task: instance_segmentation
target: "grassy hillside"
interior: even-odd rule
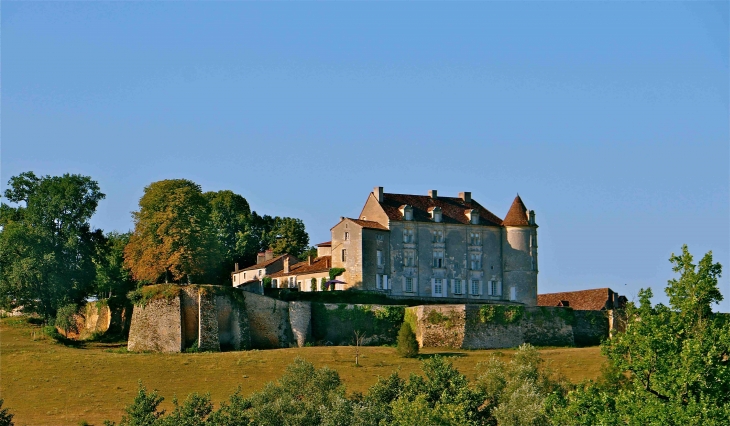
[[[314,363],[317,367],[326,365],[338,371],[349,392],[364,392],[380,376],[384,376],[399,368],[402,376],[421,371],[418,360],[398,358],[393,347],[361,347],[360,368],[354,367],[354,347],[312,347],[257,351],[191,354],[143,354],[123,353],[126,345],[93,343],[74,348],[61,345],[42,335],[40,328],[18,319],[2,319],[0,323],[0,397],[15,415],[16,425],[75,425],[82,421],[98,425],[105,419],[120,420],[124,406],[133,400],[140,379],[148,389],[158,389],[166,399],[162,408],[170,408],[173,395],[183,398],[191,392],[210,393],[214,402],[224,400],[240,386],[245,394],[258,390],[267,382],[278,378],[286,365],[298,356]],[[597,377],[604,360],[597,347],[544,349],[540,352],[552,367],[574,382]],[[437,354],[448,355],[458,370],[473,378],[475,365],[493,355],[509,357],[513,351],[474,351],[424,349],[422,357]]]

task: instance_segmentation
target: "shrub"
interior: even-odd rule
[[[311,291],[317,291],[317,281],[315,277],[311,278]]]
[[[14,416],[15,415],[11,414],[7,408],[2,408],[2,407],[4,400],[0,398],[0,426],[13,426],[14,424],[12,420]]]
[[[417,356],[419,349],[415,334],[408,323],[404,322],[399,331],[397,341],[397,352],[400,356],[408,358],[413,358]]]
[[[67,336],[70,332],[78,332],[78,328],[76,322],[75,316],[77,312],[78,308],[76,304],[67,304],[60,307],[57,312],[55,323],[56,326],[63,330]]]

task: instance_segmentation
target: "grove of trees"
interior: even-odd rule
[[[289,253],[299,256],[311,249],[303,222],[296,218],[263,216],[252,211],[245,198],[229,190],[203,193],[199,185],[184,179],[165,180],[152,183],[146,187],[137,211],[133,213],[134,231],[123,233],[113,231],[106,233],[91,226],[90,221],[104,195],[96,182],[87,176],[71,174],[38,177],[31,171],[10,178],[0,206],[0,306],[6,310],[21,306],[28,312],[38,313],[47,322],[54,322],[60,309],[64,313],[72,305],[78,306],[90,297],[102,298],[123,297],[139,285],[161,282],[201,282],[217,284],[227,284],[235,263],[247,266],[254,263],[259,250],[273,249],[276,254]]]

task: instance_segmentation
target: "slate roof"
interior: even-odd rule
[[[620,297],[609,288],[598,288],[600,289],[583,290],[579,291],[565,292],[542,294],[538,294],[537,306],[563,306],[566,301],[570,307],[576,310],[595,310],[612,309],[609,303],[609,297],[611,293],[615,293],[615,298]]]
[[[312,260],[312,264],[310,266],[307,261],[300,262],[290,266],[290,272],[286,273],[282,270],[268,276],[274,278],[293,275],[301,275],[313,273],[330,271],[331,266],[331,256],[321,256]]]
[[[517,195],[512,204],[502,224],[504,226],[528,226],[529,224],[527,213],[527,209],[524,204],[519,195]]]
[[[479,211],[479,224],[489,226],[499,226],[503,223],[501,219],[472,199],[469,203],[464,202],[461,198],[455,197],[441,197],[431,198],[430,196],[384,193],[383,200],[380,204],[388,217],[392,221],[403,221],[403,216],[400,210],[401,206],[405,205],[409,205],[413,207],[413,220],[423,222],[432,222],[431,215],[428,209],[439,206],[442,211],[442,223],[451,224],[469,224],[469,219],[465,211],[472,209]]]

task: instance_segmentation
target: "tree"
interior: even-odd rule
[[[131,233],[121,233],[112,231],[106,235],[104,243],[99,245],[97,249],[97,255],[95,259],[96,268],[95,291],[97,298],[110,298],[114,296],[124,296],[136,287],[136,281],[132,279],[131,272],[124,266],[124,250],[130,239]]]
[[[235,263],[249,264],[254,262],[260,245],[251,231],[251,214],[250,207],[245,198],[229,190],[214,192],[207,192],[203,194],[210,206],[211,212],[210,218],[221,252],[220,260],[213,272],[216,282],[224,282],[230,280],[230,273],[234,268]]]
[[[0,207],[0,289],[3,304],[7,305],[24,306],[26,310],[37,312],[47,321],[55,317],[57,309],[64,304],[82,302],[92,289],[96,271],[93,260],[97,251],[97,246],[104,240],[101,230],[92,230],[89,221],[99,203],[105,196],[100,190],[98,184],[89,177],[80,175],[46,176],[38,178],[33,172],[25,172],[10,179],[3,197],[19,206],[13,207],[4,203]]]
[[[302,220],[293,218],[283,217],[284,218],[276,217],[273,229],[270,236],[271,242],[270,248],[272,249],[275,255],[279,255],[288,253],[298,257],[307,247],[309,243],[309,238]]]
[[[151,283],[161,280],[168,280],[192,282],[193,277],[204,277],[220,259],[220,251],[210,216],[210,205],[203,195],[199,185],[184,179],[157,181],[146,187],[144,194],[140,201],[140,210],[133,213],[135,228],[124,251],[125,264],[131,271],[134,279]]]
[[[414,333],[410,326],[407,322],[403,322],[400,328],[397,339],[397,351],[400,356],[408,358],[413,358],[417,356],[419,350],[419,346]]]
[[[713,262],[711,252],[707,253],[696,266],[685,244],[680,255],[672,255],[673,270],[681,277],[670,280],[665,291],[669,297],[669,306],[651,304],[651,288],[639,291],[639,305],[629,303],[626,310],[626,331],[616,335],[602,345],[602,350],[615,368],[628,375],[627,381],[616,390],[607,390],[596,384],[587,385],[570,394],[558,414],[568,424],[604,423],[715,425],[730,424],[730,323],[726,315],[713,313],[711,307],[723,299],[717,287],[722,265]]]

